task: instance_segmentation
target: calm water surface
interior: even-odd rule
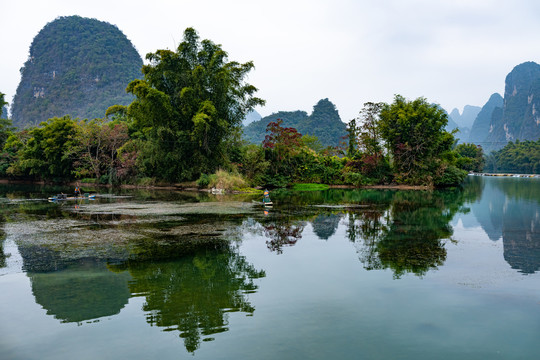
[[[172,192],[116,191],[101,194],[95,201],[52,203],[46,197],[70,189],[6,186],[0,188],[0,359],[301,359],[538,359],[540,346],[540,179],[470,177],[462,189],[439,191],[331,190],[320,192],[271,191],[274,207],[266,210],[254,203],[252,197],[214,197],[209,195]]]

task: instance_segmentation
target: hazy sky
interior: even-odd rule
[[[450,111],[468,104],[482,106],[495,91],[503,94],[505,76],[517,65],[526,61],[540,62],[540,0],[372,0],[280,0],[264,1],[250,0],[148,1],[132,0],[128,1],[102,0],[82,1],[66,0],[28,1],[0,0],[0,90],[10,104],[20,79],[19,71],[27,58],[32,40],[45,25],[60,16],[77,15],[94,18],[114,24],[129,38],[142,57],[158,49],[175,49],[186,27],[194,27],[201,37],[222,45],[231,60],[242,62],[254,60],[255,70],[250,73],[249,82],[259,89],[258,95],[267,101],[266,107],[256,109],[264,116],[280,110],[304,110],[309,113],[320,98],[329,98],[336,106],[344,122],[353,119],[366,101],[391,102],[395,93],[412,99],[422,96]]]

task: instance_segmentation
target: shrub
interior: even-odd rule
[[[202,173],[199,178],[196,182],[197,187],[200,188],[207,188],[210,182],[210,176],[206,174]]]
[[[451,165],[443,169],[442,174],[434,179],[434,185],[441,187],[450,186],[455,186],[460,184],[464,180],[467,175],[467,171],[459,169],[455,166]]]
[[[277,188],[284,188],[288,186],[290,182],[291,182],[289,177],[279,174],[266,174],[264,178],[264,183],[270,187]]]
[[[79,180],[80,183],[96,183],[97,181],[97,179],[91,178],[84,178]]]
[[[146,177],[142,177],[144,178],[140,178],[137,182],[137,185],[142,186],[153,186],[155,183],[155,178]]]
[[[209,180],[208,187],[227,190],[230,191],[248,187],[247,183],[241,175],[233,173],[228,172],[220,169],[213,175],[209,176]]]

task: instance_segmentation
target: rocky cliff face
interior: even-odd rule
[[[468,140],[468,142],[472,143],[486,147],[486,139],[489,134],[493,114],[495,109],[497,108],[502,111],[503,102],[503,98],[499,93],[494,93],[489,99],[478,114],[472,126],[470,134]]]
[[[517,66],[506,76],[504,100],[502,110],[502,116],[495,111],[492,115],[489,132],[485,140],[486,146],[489,150],[496,150],[505,146],[509,141],[522,140],[537,140],[540,136],[540,65],[533,62],[527,62]]]
[[[128,105],[131,101],[131,96],[124,91],[130,80],[141,77],[142,59],[126,36],[115,26],[105,22],[76,16],[59,18],[46,25],[33,40],[28,59],[21,70],[22,77],[16,92],[11,110],[13,124],[20,128],[35,125],[52,117],[70,115],[74,118],[91,118],[103,117],[108,106],[117,104]]]

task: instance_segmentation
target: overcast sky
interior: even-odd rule
[[[201,37],[222,45],[231,60],[242,62],[254,60],[255,70],[250,73],[248,81],[259,89],[258,95],[267,101],[266,107],[256,109],[264,116],[280,110],[306,110],[309,114],[319,99],[328,98],[336,105],[343,121],[353,119],[366,101],[391,102],[396,93],[412,99],[422,96],[450,111],[454,108],[462,110],[465,105],[482,106],[495,91],[503,95],[505,76],[517,65],[526,61],[540,62],[540,0],[372,0],[276,0],[268,1],[246,0],[176,0],[131,1],[99,0],[86,1],[62,0],[33,1],[23,0],[0,0],[0,89],[10,104],[20,79],[19,71],[27,58],[32,40],[45,25],[60,16],[76,15],[93,18],[114,24],[129,38],[142,57],[158,49],[175,49],[186,27],[194,27]]]

